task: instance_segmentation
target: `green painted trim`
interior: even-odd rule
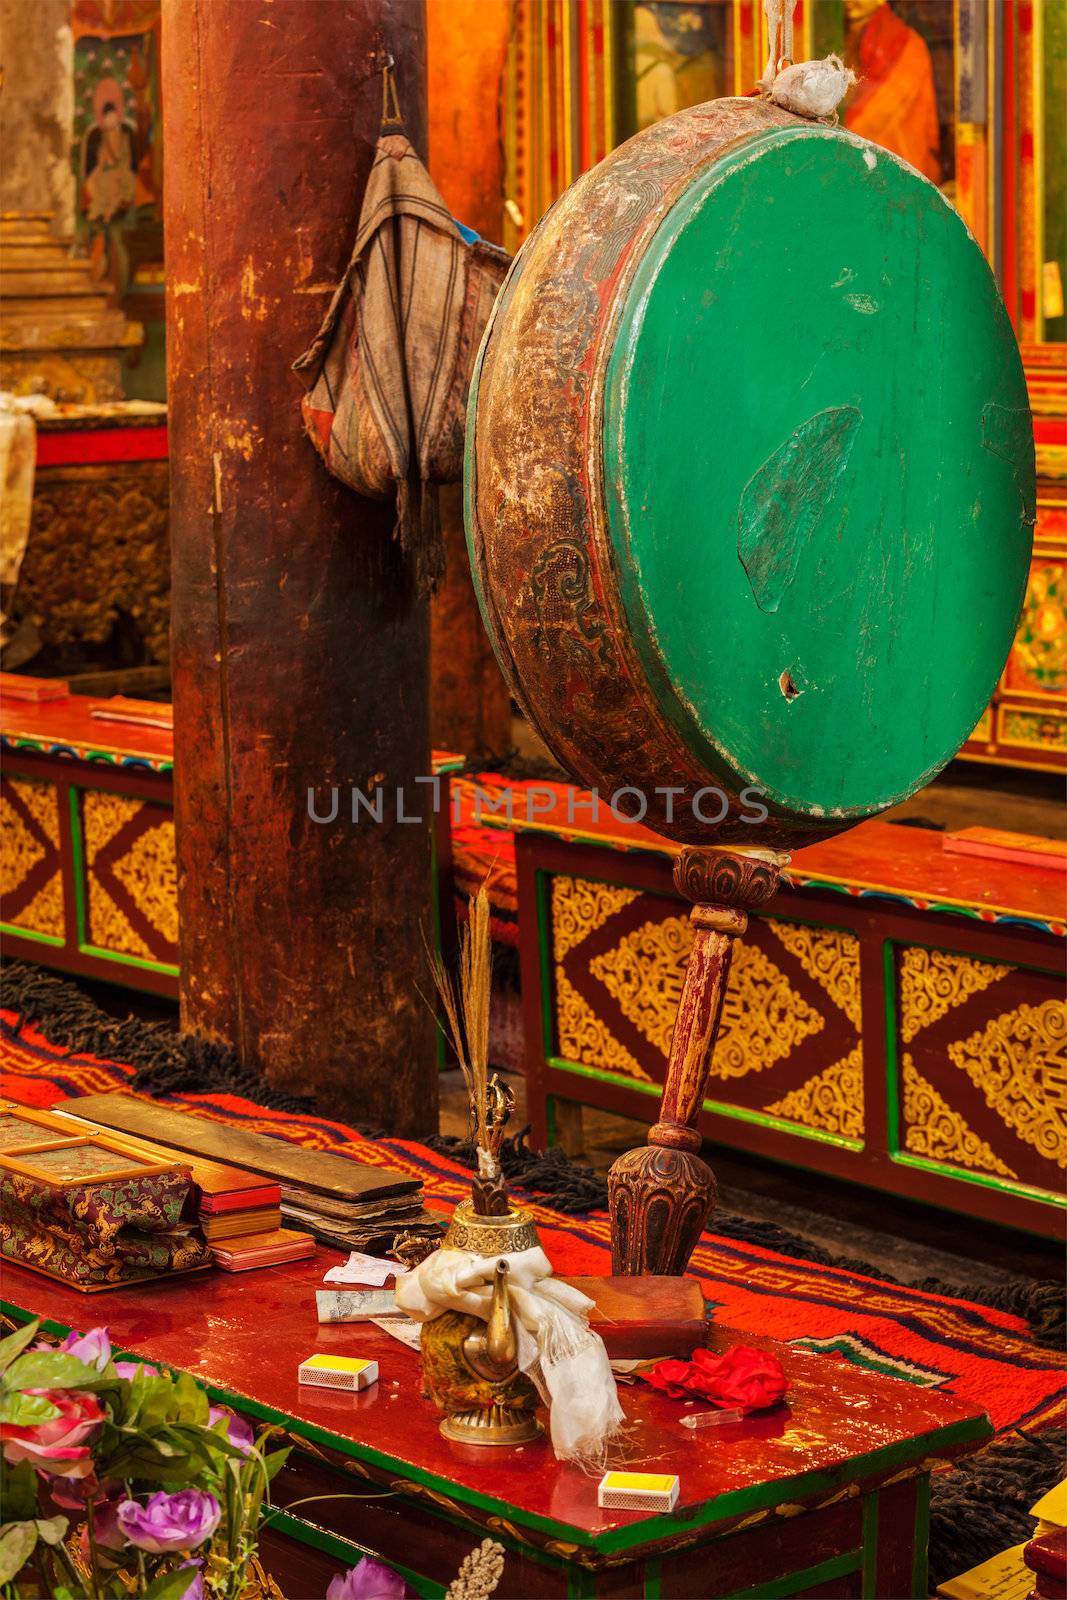
[[[861,1152],[864,1147],[863,1142],[802,1127],[764,1113],[705,1099],[701,1108],[708,1113],[751,1123],[855,1152]],[[644,1082],[627,1078],[618,1073],[573,1062],[557,1056],[548,1056],[545,1063],[552,1069],[608,1083],[657,1098],[662,1095],[662,1084]]]
[[[900,1083],[897,1018],[896,947],[893,941],[887,940],[883,943],[884,1009],[885,1024],[887,1151],[893,1159],[900,1146],[900,1114],[899,1091]]]
[[[66,943],[66,938],[47,934],[5,922],[0,922],[0,932],[32,940],[49,946],[63,948]]]
[[[180,968],[175,965],[137,957],[124,953],[106,950],[87,943],[79,943],[78,947],[79,953],[118,964],[156,972],[175,977],[179,976]]]
[[[554,1055],[546,1057],[546,1064],[553,1069],[565,1072],[575,1076],[593,1079],[638,1092],[658,1099],[662,1097],[663,1085],[624,1078],[621,1074],[572,1062]]]
[[[705,1099],[701,1108],[708,1113],[732,1118],[851,1151],[860,1153],[864,1148],[863,1142],[798,1125],[762,1112]]]
[[[651,1557],[644,1563],[644,1577],[643,1600],[662,1600],[662,1557]]]
[[[81,948],[86,937],[85,878],[85,854],[83,844],[79,798],[81,791],[74,784],[68,787],[68,801],[70,813],[72,852],[72,866],[76,907],[74,936],[77,946]]]
[[[484,1494],[311,1423],[298,1419],[247,1396],[197,1378],[210,1397],[258,1419],[278,1424],[298,1438],[305,1438],[352,1459],[366,1461],[393,1475],[436,1491],[457,1507],[467,1505],[550,1535],[603,1556],[634,1550],[679,1536],[692,1537],[695,1528],[711,1530],[718,1522],[731,1521],[755,1511],[771,1511],[782,1502],[801,1502],[873,1476],[905,1469],[955,1446],[988,1439],[993,1429],[983,1413],[827,1467],[721,1494],[715,1498],[686,1507],[684,1517],[652,1516],[596,1534]],[[35,1313],[0,1299],[0,1311],[16,1321],[33,1321]],[[42,1319],[45,1330],[64,1338],[71,1328]],[[133,1350],[120,1354],[143,1360],[153,1359]]]
[[[926,1171],[951,1180],[979,1185],[1055,1208],[1067,1210],[1067,1195],[1060,1194],[985,1174],[975,1173],[907,1153],[898,1153],[891,1154],[891,1160],[896,1164]]]
[[[780,1600],[810,1590],[813,1585],[861,1570],[862,1551],[856,1550],[827,1560],[811,1567],[794,1572],[731,1595],[728,1600]]]
[[[862,1580],[861,1593],[864,1600],[879,1600],[877,1588],[879,1497],[877,1491],[864,1496],[862,1519]]]
[[[286,1511],[272,1506],[264,1514],[261,1525],[288,1535],[299,1542],[322,1551],[353,1566],[364,1556],[369,1556],[401,1574],[422,1600],[440,1600],[447,1592],[444,1586],[386,1558],[370,1547],[334,1534]]]
[[[928,1551],[930,1524],[930,1475],[925,1473],[916,1483],[916,1508],[913,1538],[913,1556],[911,1590],[913,1596],[920,1597],[928,1594]]]
[[[114,752],[90,749],[86,749],[82,756],[82,760],[97,762],[114,766],[120,765],[120,761]]]
[[[542,1022],[542,1034],[546,1060],[551,1060],[550,1047],[555,1038],[555,990],[553,979],[555,964],[551,938],[551,923],[548,901],[549,890],[548,886],[549,874],[538,870],[535,876],[535,922],[537,938]]]

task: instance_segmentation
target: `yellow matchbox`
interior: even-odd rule
[[[676,1475],[615,1471],[609,1471],[602,1479],[598,1488],[598,1505],[602,1508],[662,1511],[669,1511],[676,1505],[679,1494],[679,1480]]]
[[[298,1379],[299,1383],[344,1390],[363,1390],[379,1380],[379,1370],[377,1361],[319,1353],[305,1360],[298,1369]]]

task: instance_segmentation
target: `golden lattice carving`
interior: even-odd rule
[[[154,954],[93,869],[102,850],[131,818],[143,809],[145,802],[139,798],[89,789],[82,796],[82,816],[87,862],[89,941],[97,947],[153,960]],[[145,917],[159,928],[162,938],[177,944],[177,911],[174,828],[169,818],[142,833],[112,867],[115,878],[122,884]]]
[[[909,1041],[925,1028],[1011,972],[1011,967],[977,960],[967,956],[910,946],[901,949],[899,959],[900,1023],[902,1039]]]
[[[35,487],[30,534],[16,592],[15,608],[36,625],[45,644],[106,641],[121,613],[128,615],[137,625],[154,662],[165,663],[169,657],[170,559],[168,524],[168,470],[166,462],[135,462],[116,465],[55,467],[40,472]]]
[[[140,835],[127,853],[116,862],[113,869],[115,876],[168,943],[178,945],[178,917],[174,823],[169,818]]]
[[[738,941],[734,948],[730,979],[712,1065],[712,1077],[729,1078],[760,1070],[789,1055],[802,1039],[823,1029],[825,1019],[795,992],[782,972],[759,947]],[[686,917],[674,917],[646,922],[623,937],[616,946],[591,960],[590,970],[614,998],[629,1021],[667,1058],[692,941],[691,927]]]
[[[832,1000],[845,1014],[858,1033],[861,1029],[860,944],[854,935],[840,930],[807,926],[766,918],[764,924],[799,963],[807,974],[822,987]]]
[[[606,923],[607,919],[637,898],[639,891],[563,875],[553,876],[551,887],[553,950],[556,961],[562,961],[571,950],[592,932]]]
[[[735,944],[729,982],[711,1068],[711,1078],[726,1079],[765,1069],[789,1055],[804,1039],[823,1030],[826,1019],[792,988],[784,974],[759,947],[738,940]]]
[[[917,1070],[910,1054],[904,1053],[902,1060],[904,1089],[905,1148],[912,1153],[931,1160],[983,1171],[1010,1178],[1017,1178],[1017,1174],[997,1157],[989,1145],[975,1134],[961,1115],[950,1107],[940,1094]]]
[[[955,1066],[964,1072],[983,1095],[987,1104],[1014,1134],[1037,1150],[1042,1157],[1067,1168],[1067,1004],[1057,998],[1035,1006],[1025,1003],[990,1020],[985,1027],[948,1046],[948,1055]]]
[[[651,1081],[648,1075],[568,980],[561,965],[556,966],[556,1019],[559,1053],[565,1059],[644,1081]]]
[[[811,1128],[855,1140],[863,1137],[865,1129],[863,1063],[862,1043],[858,1043],[847,1055],[782,1098],[764,1108],[767,1112]]]
[[[623,937],[616,946],[591,960],[590,970],[617,1002],[625,1015],[666,1059],[668,1055],[688,958],[692,945],[692,928],[687,916],[675,916],[659,921],[646,922]]]
[[[8,795],[0,805],[0,895],[4,918],[10,925],[62,938],[65,932],[65,921],[62,879],[58,864],[55,871],[26,906],[14,913],[10,908],[11,898],[33,870],[47,856],[47,850],[30,832]],[[54,848],[59,849],[58,795],[55,785],[41,780],[22,778],[6,778],[5,785],[34,819]]]

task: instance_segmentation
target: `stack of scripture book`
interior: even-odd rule
[[[387,1167],[373,1167],[330,1153],[306,1149],[278,1139],[118,1092],[61,1102],[62,1111],[119,1137],[181,1153],[201,1187],[201,1224],[219,1265],[233,1271],[311,1253],[311,1237],[344,1250],[370,1251],[388,1249],[399,1231],[439,1235],[440,1219],[424,1208],[422,1182]],[[298,1252],[287,1241],[305,1240],[307,1247]],[[297,1225],[298,1233],[280,1226],[282,1221]],[[292,1253],[270,1254],[288,1248]]]

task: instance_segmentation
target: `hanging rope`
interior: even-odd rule
[[[788,111],[815,120],[836,120],[837,108],[856,79],[854,74],[834,53],[823,60],[794,63],[794,11],[796,0],[764,0],[764,11],[767,21],[769,56],[759,85],[764,97]]]

